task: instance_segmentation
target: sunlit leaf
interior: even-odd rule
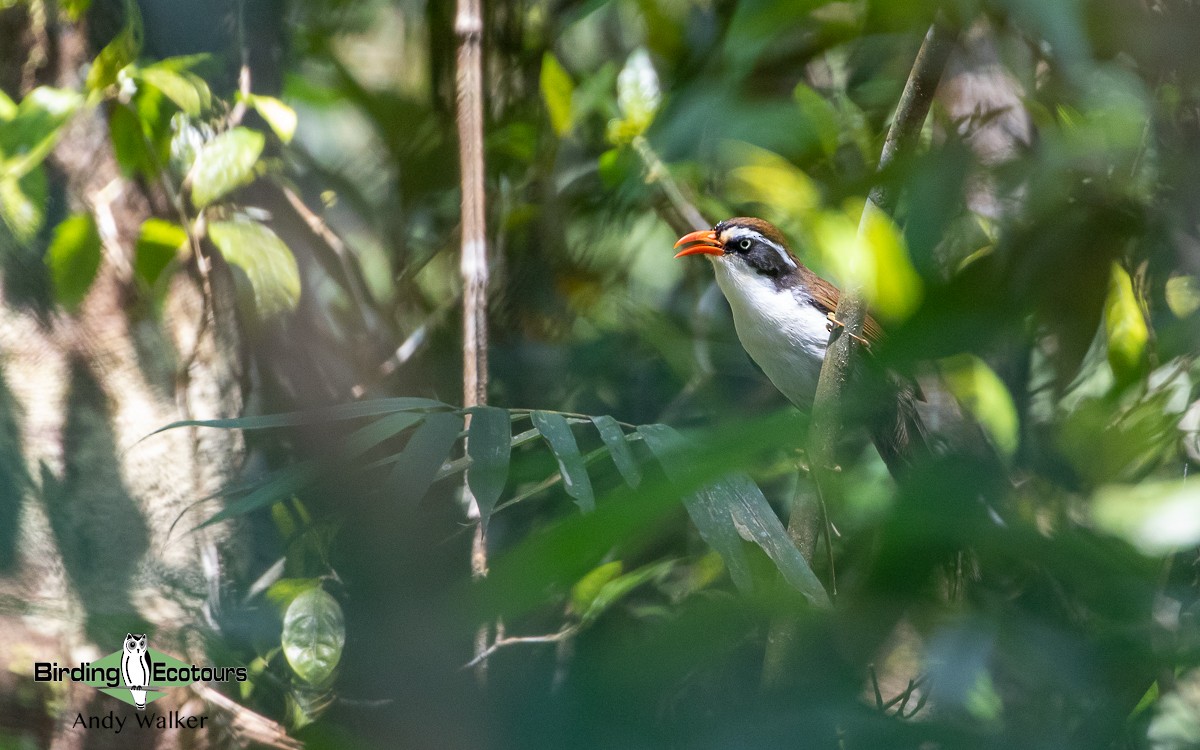
[[[294,309],[298,302],[301,290],[299,270],[295,259],[290,250],[274,232],[259,222],[242,218],[213,222],[208,226],[208,235],[227,261],[239,267],[245,274],[252,288],[257,310],[260,316],[269,317]]]
[[[628,58],[617,79],[617,102],[621,117],[609,123],[608,134],[611,141],[617,144],[624,144],[643,134],[651,125],[661,103],[661,93],[657,74],[646,50],[638,47]]]
[[[548,52],[543,55],[540,79],[541,94],[547,110],[552,128],[560,138],[572,130],[573,120],[572,99],[574,84],[569,75],[552,53]]]
[[[203,79],[191,74],[174,70],[168,67],[157,64],[140,68],[137,76],[147,84],[159,90],[186,114],[192,117],[197,117],[208,107],[211,97],[207,84]]]
[[[6,121],[11,119],[17,115],[18,109],[17,104],[4,92],[0,90],[0,121]]]
[[[7,121],[0,130],[0,177],[21,177],[41,164],[57,143],[64,125],[83,103],[83,99],[76,91],[40,86],[29,92],[18,105],[16,115]]]
[[[762,215],[776,220],[784,227],[811,214],[820,203],[820,192],[810,177],[792,163],[774,153],[749,144],[731,142],[723,145],[723,160],[736,164],[729,174],[729,193],[732,201],[759,204],[765,209]]]
[[[284,617],[281,641],[286,659],[296,675],[309,684],[319,685],[330,681],[340,660],[346,637],[344,617],[341,607],[333,597],[322,589],[313,588],[297,596],[289,606]]]
[[[1165,296],[1168,307],[1176,317],[1182,319],[1188,317],[1200,309],[1200,283],[1195,276],[1185,275],[1179,275],[1168,279],[1165,285]]]
[[[843,212],[824,212],[813,227],[821,254],[843,284],[860,287],[875,316],[888,321],[900,321],[912,314],[920,304],[924,293],[923,284],[911,261],[901,233],[890,219],[871,202],[854,202]]]
[[[99,268],[102,254],[102,242],[93,217],[90,213],[75,215],[61,222],[56,228],[46,256],[57,299],[65,308],[75,309],[83,300],[94,279]]]
[[[183,228],[172,222],[152,217],[143,222],[136,245],[135,274],[148,286],[153,287],[162,273],[188,241],[187,233]]]
[[[563,416],[553,413],[537,411],[532,413],[531,418],[534,425],[550,447],[558,463],[565,491],[572,497],[583,512],[589,512],[595,508],[594,494],[584,461],[569,425]]]
[[[428,415],[414,433],[393,467],[386,482],[385,490],[392,495],[392,499],[412,508],[424,497],[442,465],[447,458],[463,426],[462,414],[449,412],[436,412]]]
[[[1144,370],[1146,345],[1149,339],[1149,329],[1135,294],[1130,276],[1119,263],[1113,263],[1111,277],[1105,307],[1105,328],[1107,339],[1107,352],[1109,364],[1118,380],[1126,382],[1136,377]]]
[[[586,607],[575,610],[580,616],[582,622],[589,622],[594,620],[638,587],[656,579],[660,580],[671,572],[675,564],[672,559],[655,563],[649,564],[631,572],[617,576],[603,583],[591,598]]]
[[[86,89],[91,92],[98,92],[117,83],[118,73],[136,60],[141,48],[132,26],[127,26],[103,48],[93,61],[86,80]]]
[[[1003,382],[987,364],[974,355],[962,354],[942,360],[939,364],[945,385],[966,411],[982,428],[1003,455],[1010,457],[1016,453],[1019,437],[1019,417],[1012,398]]]
[[[467,443],[467,453],[471,460],[467,472],[467,482],[476,500],[480,514],[480,523],[486,527],[493,509],[504,489],[508,474],[511,449],[511,420],[506,410],[493,407],[472,407]]]
[[[265,145],[265,137],[260,133],[241,126],[217,135],[201,149],[189,174],[192,201],[198,208],[202,208],[252,180],[255,174],[255,167]]]
[[[1200,542],[1200,483],[1181,481],[1149,482],[1137,485],[1109,485],[1097,492],[1093,502],[1093,519],[1099,528],[1115,536],[1121,537],[1148,555],[1160,555],[1193,547]]]
[[[607,415],[602,415],[591,418],[610,454],[618,470],[629,485],[636,488],[640,484],[642,477],[641,469],[634,455],[624,432],[615,419]]]
[[[263,118],[283,143],[290,143],[296,132],[298,120],[295,110],[277,98],[256,94],[249,97],[249,102]]]
[[[44,225],[46,204],[48,197],[48,189],[44,169],[39,165],[19,178],[8,176],[0,177],[0,215],[18,240],[30,243],[38,234]]]
[[[288,608],[297,597],[304,593],[322,586],[319,578],[281,578],[269,586],[265,593],[266,598],[279,611],[280,615],[286,614]]]

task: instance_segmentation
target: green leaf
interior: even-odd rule
[[[467,453],[471,461],[466,473],[468,485],[475,497],[480,513],[480,522],[485,529],[493,509],[504,489],[508,476],[511,448],[511,420],[506,410],[493,407],[482,406],[471,408],[471,418],[467,442]]]
[[[398,496],[398,501],[409,507],[415,506],[425,495],[449,454],[463,426],[462,414],[450,412],[436,412],[428,415],[414,434],[394,465],[386,482],[387,491],[394,496]]]
[[[285,615],[288,608],[297,597],[306,592],[321,587],[321,581],[317,578],[282,578],[271,584],[265,593],[265,598],[278,610],[281,615]]]
[[[1187,318],[1200,309],[1200,283],[1195,276],[1179,275],[1171,278],[1166,281],[1164,293],[1167,304],[1173,315],[1180,319]]]
[[[197,76],[186,72],[181,72],[160,64],[155,64],[140,69],[136,76],[146,84],[155,88],[178,106],[182,112],[191,117],[197,117],[211,104],[211,94],[205,81]]]
[[[77,22],[81,20],[91,5],[91,0],[60,0],[59,6],[65,13],[68,19],[73,22]]]
[[[243,218],[213,222],[208,227],[209,237],[221,252],[226,261],[239,267],[245,274],[252,288],[257,310],[262,317],[269,317],[293,309],[298,302],[301,290],[299,270],[295,259],[290,250],[274,232],[259,222]]]
[[[4,92],[0,90],[0,121],[6,121],[10,120],[16,116],[18,112],[18,108],[15,102]]]
[[[618,560],[602,564],[588,572],[572,587],[570,595],[571,611],[581,615],[589,610],[604,586],[621,575],[624,571],[623,562]]]
[[[557,136],[562,137],[572,130],[573,121],[572,98],[574,90],[574,84],[569,75],[552,53],[547,52],[543,55],[540,79],[540,89],[549,117],[552,128]]]
[[[757,543],[772,560],[787,582],[816,606],[829,606],[828,595],[758,487],[745,475],[737,474],[722,479],[702,488],[684,499],[685,506],[702,538],[721,555],[737,588],[749,592],[753,583],[742,540]],[[686,445],[683,436],[665,424],[641,425],[638,430],[647,446],[659,461],[667,477],[681,482],[691,470],[685,451]]]
[[[1119,263],[1114,262],[1105,307],[1105,328],[1107,340],[1107,357],[1114,374],[1119,382],[1126,383],[1136,379],[1145,370],[1146,358],[1146,348],[1149,338],[1149,329],[1133,288],[1131,277]]]
[[[163,272],[187,242],[188,238],[185,230],[175,223],[156,218],[149,218],[142,224],[136,244],[135,274],[148,286],[153,287]]]
[[[248,100],[250,105],[259,113],[283,143],[290,143],[297,129],[298,119],[295,110],[277,98],[260,95],[251,95]]]
[[[281,642],[286,659],[296,675],[311,685],[324,685],[330,681],[340,660],[346,637],[344,615],[341,607],[333,597],[322,589],[314,588],[297,596],[289,606],[284,617]]]
[[[1002,454],[1011,458],[1017,450],[1019,437],[1019,417],[1012,398],[1003,382],[987,364],[974,355],[962,354],[942,360],[939,365],[946,386],[962,407],[982,428]]]
[[[535,410],[531,415],[532,423],[545,440],[555,455],[566,492],[572,497],[583,512],[591,512],[595,506],[594,495],[584,461],[569,425],[563,415]]]
[[[57,226],[47,252],[47,262],[54,285],[57,299],[64,307],[74,310],[82,302],[95,277],[100,265],[102,250],[101,239],[93,217],[89,214],[74,214]]]
[[[430,399],[411,397],[398,397],[362,401],[325,407],[309,410],[266,415],[206,420],[184,420],[173,422],[150,433],[147,438],[164,431],[181,427],[200,427],[247,430],[268,429],[317,424],[333,421],[375,416],[405,411],[423,411],[452,408],[442,402]]]
[[[155,160],[150,150],[145,129],[137,113],[124,103],[114,103],[109,109],[108,117],[110,137],[118,163],[123,173],[128,176],[136,173],[145,176],[154,176],[157,172]]]
[[[242,127],[237,127],[216,136],[201,149],[189,174],[192,202],[198,208],[203,208],[253,179],[256,165],[265,145],[265,138],[261,133]]]
[[[832,105],[813,89],[801,82],[793,89],[793,98],[801,111],[804,122],[811,130],[814,138],[826,156],[834,155],[838,147],[841,128],[838,121],[837,114]]]
[[[45,220],[45,209],[48,198],[48,189],[44,169],[39,165],[19,177],[9,176],[0,177],[0,215],[18,240],[25,242],[32,242],[41,230]]]
[[[606,415],[592,417],[592,421],[600,435],[612,458],[618,470],[629,486],[636,488],[640,484],[642,477],[641,469],[633,453],[623,430],[613,417]]]
[[[132,63],[137,57],[140,51],[140,45],[132,26],[127,26],[103,48],[93,61],[86,79],[86,89],[90,92],[99,92],[117,83],[120,72]]]
[[[28,93],[17,107],[17,113],[0,128],[0,177],[20,177],[40,165],[56,144],[64,125],[83,103],[83,98],[74,91],[41,86]]]
[[[585,609],[576,611],[581,612],[581,621],[585,623],[593,621],[615,604],[637,588],[653,580],[661,580],[670,573],[676,563],[672,559],[647,565],[603,583]]]
[[[1145,483],[1137,485],[1109,485],[1098,491],[1094,500],[1092,512],[1094,521],[1100,529],[1126,540],[1147,555],[1156,556],[1192,548],[1200,543],[1200,485],[1194,482],[1166,481]]]

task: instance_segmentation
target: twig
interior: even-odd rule
[[[683,223],[683,227],[676,221],[671,223],[674,229],[686,231],[708,229],[710,225],[691,201],[684,195],[682,187],[676,182],[665,165],[643,136],[639,135],[632,140],[632,146],[642,161],[646,171],[646,182],[658,184]]]
[[[862,330],[866,309],[861,287],[852,279],[847,280],[836,311],[836,317],[843,325],[833,327],[816,390],[809,436],[810,467],[815,482],[818,502],[795,510],[789,518],[788,531],[793,540],[816,538],[813,530],[825,515],[821,510],[837,497],[839,486],[836,450],[841,430],[840,406]],[[914,62],[885,140],[878,166],[880,172],[893,165],[899,153],[910,151],[918,139],[957,33],[939,17],[927,32]],[[773,625],[764,658],[764,687],[774,687],[779,682],[796,634],[795,622],[780,618]],[[896,197],[880,182],[871,192],[860,219],[859,236],[863,237],[875,211],[891,211]]]
[[[463,285],[463,364],[464,408],[486,403],[487,377],[487,330],[486,323],[488,267],[487,263],[483,136],[482,38],[484,29],[480,0],[458,0],[455,27],[458,43],[456,67],[457,99],[457,121],[462,189],[461,202],[462,227],[460,269]],[[488,572],[487,543],[482,523],[476,525],[472,540],[471,563],[472,576],[476,579],[484,578]],[[475,665],[477,678],[482,685],[486,680],[489,629],[485,623],[477,631],[475,641]],[[480,517],[478,505],[464,477],[464,493],[471,518]]]
[[[576,633],[578,627],[571,625],[556,633],[547,635],[515,637],[499,637],[489,646],[464,665],[462,669],[471,669],[485,663],[486,659],[501,648],[518,644],[543,643],[557,643],[569,638]]]

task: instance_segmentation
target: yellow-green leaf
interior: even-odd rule
[[[280,140],[285,144],[290,142],[294,136],[298,123],[296,112],[289,106],[277,98],[260,95],[250,95],[249,102],[272,129]]]
[[[1137,485],[1109,485],[1098,491],[1094,499],[1092,513],[1096,525],[1104,531],[1124,539],[1148,555],[1159,555],[1190,548],[1200,542],[1200,485],[1193,482],[1166,481],[1145,483]]]
[[[571,610],[580,616],[587,612],[604,586],[618,577],[624,572],[623,562],[618,560],[602,564],[584,575],[571,589]]]
[[[1010,457],[1015,454],[1019,439],[1019,418],[1012,398],[1004,384],[991,368],[979,358],[968,354],[960,354],[941,361],[940,368],[947,387],[968,414],[972,416],[1003,455]]]
[[[45,171],[38,165],[19,177],[8,175],[0,176],[0,215],[18,240],[25,242],[31,242],[41,230],[45,220],[45,209],[48,193]]]
[[[180,108],[186,114],[192,117],[198,117],[212,100],[206,81],[188,72],[181,72],[162,65],[150,65],[138,71],[138,77],[145,83],[157,89]]]
[[[132,26],[127,26],[103,48],[93,61],[86,79],[86,89],[91,92],[98,92],[115,84],[118,79],[118,74],[136,59],[140,51],[140,46]]]
[[[1135,294],[1130,276],[1118,263],[1113,263],[1107,299],[1105,303],[1105,326],[1109,364],[1118,380],[1124,382],[1134,378],[1141,372],[1145,361],[1145,351],[1149,336],[1149,329]]]
[[[193,204],[198,208],[203,208],[253,179],[255,167],[265,144],[265,138],[261,133],[242,127],[238,127],[218,135],[205,145],[198,154],[189,175]]]
[[[573,124],[572,98],[574,91],[574,84],[568,73],[552,54],[548,52],[543,56],[540,78],[540,88],[553,130],[560,138],[570,132]]]
[[[1165,296],[1168,307],[1177,318],[1183,319],[1188,317],[1200,309],[1200,284],[1195,276],[1182,275],[1169,278],[1165,286]]]
[[[102,242],[94,220],[90,212],[72,215],[55,228],[54,235],[47,252],[47,261],[58,301],[69,309],[74,309],[82,302],[99,268],[101,257]]]
[[[265,318],[293,309],[299,300],[301,284],[298,267],[292,253],[273,231],[259,222],[243,218],[213,222],[208,226],[208,235],[227,261],[242,269],[250,283],[258,313]]]

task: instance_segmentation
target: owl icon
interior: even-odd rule
[[[146,703],[146,688],[151,679],[151,664],[148,652],[147,636],[143,634],[139,635],[127,634],[124,639],[122,647],[121,670],[122,678],[131,695],[138,710],[144,710]]]

